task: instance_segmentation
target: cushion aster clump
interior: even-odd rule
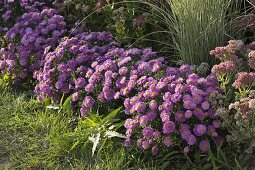
[[[106,32],[93,32],[91,33],[83,33],[70,38],[66,37],[62,39],[60,43],[54,51],[48,52],[45,59],[45,63],[43,69],[34,73],[34,77],[39,81],[34,91],[39,95],[40,100],[47,98],[52,98],[57,102],[62,95],[63,94],[71,94],[76,91],[83,89],[83,91],[87,83],[86,76],[91,71],[89,70],[91,62],[105,60],[104,55],[111,49],[119,45],[114,41],[114,37]]]
[[[60,39],[65,33],[66,24],[64,18],[58,14],[57,10],[53,9],[45,9],[40,12],[31,12],[23,14],[20,18],[18,18],[15,25],[11,29],[6,32],[5,38],[7,42],[7,48],[2,48],[0,51],[1,72],[4,74],[10,75],[15,82],[19,81],[30,76],[32,77],[33,72],[40,69],[44,65],[45,59],[44,61],[45,56],[44,54],[45,50],[47,51],[51,47],[55,47]]]
[[[203,153],[210,149],[210,144],[208,138],[212,137],[216,139],[219,137],[217,130],[220,126],[221,122],[214,114],[214,110],[209,101],[209,95],[213,92],[220,92],[217,82],[217,77],[214,75],[210,75],[204,78],[190,72],[190,66],[186,65],[182,65],[180,68],[168,67],[165,70],[165,75],[160,78],[153,81],[147,80],[146,83],[150,84],[146,89],[141,91],[136,95],[130,98],[125,99],[124,103],[126,110],[126,114],[133,116],[125,121],[126,137],[125,146],[136,145],[143,150],[151,150],[153,155],[158,155],[159,150],[164,151],[171,147],[176,146],[183,148],[184,152],[189,152],[191,148],[197,146]]]

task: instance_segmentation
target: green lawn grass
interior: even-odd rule
[[[101,151],[92,157],[91,154],[91,148],[85,147],[78,147],[71,151],[66,150],[73,144],[68,141],[61,141],[61,136],[66,133],[74,130],[76,122],[76,116],[68,115],[64,113],[45,109],[33,99],[22,93],[17,94],[8,90],[1,90],[0,97],[0,165],[0,169],[74,169],[109,170],[132,169],[157,169],[152,161],[147,162],[134,155],[136,153],[128,153],[123,147],[119,146],[122,143],[117,144],[111,143],[107,144],[106,148],[101,148]]]

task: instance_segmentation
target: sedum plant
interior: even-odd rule
[[[255,138],[254,131],[255,127],[254,123],[255,107],[254,99],[255,97],[254,93],[255,87],[255,49],[254,42],[250,44],[245,45],[241,40],[231,40],[227,46],[223,47],[218,47],[209,52],[217,58],[221,60],[220,64],[213,66],[212,72],[217,75],[219,81],[224,94],[211,94],[211,100],[217,108],[216,115],[220,116],[224,120],[223,124],[228,130],[229,134],[227,138],[229,141],[235,143],[237,147],[251,153],[255,146]]]

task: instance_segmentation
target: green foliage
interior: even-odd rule
[[[125,136],[115,131],[118,129],[122,126],[123,123],[118,120],[113,118],[119,113],[119,112],[121,108],[120,108],[113,111],[106,116],[105,117],[101,116],[91,113],[89,113],[89,117],[80,118],[77,127],[74,132],[71,132],[63,135],[63,139],[61,140],[69,140],[73,142],[73,144],[69,150],[70,151],[77,147],[78,145],[83,144],[83,147],[87,145],[90,141],[93,144],[92,149],[92,156],[93,156],[95,152],[97,147],[99,146],[99,142],[102,141],[101,143],[106,143],[105,139],[113,138],[111,137],[125,138]]]

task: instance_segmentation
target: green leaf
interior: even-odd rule
[[[114,117],[118,114],[122,107],[119,107],[119,108],[115,110],[110,113],[101,121],[100,125],[103,125],[104,124]]]
[[[60,103],[60,106],[62,106],[65,94],[63,93]]]
[[[92,152],[92,157],[94,155],[96,148],[99,143],[100,137],[100,133],[97,133],[97,134],[93,143]]]
[[[113,137],[124,138],[125,140],[126,136],[119,133],[115,131],[111,131],[109,130],[105,132],[105,137],[112,138]]]
[[[46,106],[46,108],[55,110],[59,110],[61,108],[58,106],[48,105],[50,106]]]
[[[63,104],[63,106],[62,106],[64,110],[68,112],[69,113],[71,113],[71,94],[65,101]]]
[[[72,146],[70,150],[69,151],[73,150],[74,148],[80,144],[80,141],[78,139]]]

